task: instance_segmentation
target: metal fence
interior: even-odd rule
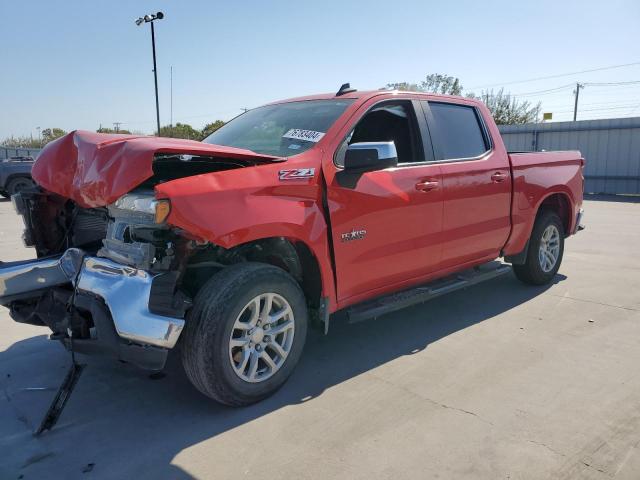
[[[26,148],[0,147],[0,160],[13,157],[20,157],[29,156],[35,159],[42,149]]]
[[[628,118],[533,124],[499,126],[508,151],[576,150],[580,150],[585,158],[585,193],[640,194],[640,117]]]

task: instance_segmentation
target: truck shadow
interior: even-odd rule
[[[640,203],[640,195],[627,195],[605,194],[584,194],[584,200],[589,201],[607,202],[622,203]]]
[[[309,337],[301,363],[285,386],[274,396],[258,404],[240,409],[227,408],[205,398],[191,386],[182,371],[178,358],[171,358],[164,374],[151,376],[132,367],[107,360],[82,358],[88,365],[57,426],[51,431],[38,438],[32,436],[69,365],[69,355],[43,335],[17,342],[0,354],[0,425],[0,478],[45,478],[55,471],[63,478],[81,477],[84,470],[91,469],[91,478],[194,478],[185,470],[172,464],[176,456],[193,446],[289,406],[310,402],[330,388],[400,357],[418,353],[444,337],[468,327],[491,319],[543,293],[548,287],[527,287],[509,275],[365,323],[349,324],[333,317],[328,337],[312,331]],[[216,449],[217,443],[207,443],[207,461],[213,471],[218,459],[229,457],[230,448]],[[251,435],[269,435],[262,430]],[[567,278],[558,274],[556,283]],[[30,386],[47,390],[32,390]],[[266,437],[262,444],[269,445]]]

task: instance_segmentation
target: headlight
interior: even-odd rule
[[[115,201],[114,206],[118,209],[144,214],[153,215],[154,219],[156,223],[164,223],[170,213],[171,207],[170,200],[166,199],[156,199],[153,195],[143,194],[135,194],[126,194]]]

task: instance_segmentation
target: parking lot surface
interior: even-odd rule
[[[59,344],[48,340],[46,328],[14,323],[0,306],[0,479],[84,478],[189,479],[285,478],[290,479],[361,478],[576,479],[640,479],[640,203],[598,196],[585,202],[587,230],[567,240],[563,264],[553,286],[529,288],[509,275],[373,321],[350,325],[334,321],[327,337],[311,333],[302,361],[288,383],[273,397],[249,408],[233,409],[217,405],[197,392],[187,381],[177,358],[171,358],[164,376],[152,376],[126,364],[94,358],[82,358],[88,365],[56,428],[37,438],[32,436],[70,365],[70,357]],[[7,201],[0,201],[0,260],[31,258],[33,252],[20,244],[21,222]]]

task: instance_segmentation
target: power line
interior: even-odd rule
[[[225,117],[237,113],[237,108],[232,110],[228,110],[221,112],[196,115],[181,116],[175,119],[177,121],[182,121],[191,119],[202,118]],[[124,125],[139,125],[155,123],[154,121],[143,120],[136,120],[132,121],[126,121],[120,122]]]
[[[605,107],[589,109],[581,109],[580,112],[606,111],[613,110],[627,109],[630,108],[635,107],[636,104],[629,104],[625,105],[612,107]],[[575,111],[573,110],[564,110],[555,112],[553,113],[569,113]]]
[[[623,103],[623,101],[619,100],[615,100],[613,101],[599,102],[595,102],[583,103],[580,105],[587,106],[591,106],[610,105],[625,105],[628,103]]]
[[[508,85],[522,83],[526,83],[535,81],[542,80],[557,78],[579,74],[606,70],[626,67],[631,66],[640,65],[640,62],[634,62],[632,63],[622,64],[596,68],[573,72],[559,74],[528,79],[492,84],[483,85],[472,87],[469,89],[486,88],[491,87]]]
[[[624,85],[639,84],[640,82],[640,81],[626,81],[624,82],[586,82],[585,85],[594,86],[609,86]]]
[[[529,92],[517,93],[510,93],[511,96],[521,97],[532,96],[538,96],[556,94],[561,92],[561,91],[571,87],[575,87],[575,83],[572,83],[548,89],[541,90]],[[637,84],[640,84],[640,81],[627,81],[623,82],[585,82],[580,85],[588,86],[625,86]]]
[[[561,90],[574,86],[574,83],[570,83],[562,86],[549,89],[542,90],[530,92],[511,94],[513,96],[529,96],[545,94],[558,91]]]

